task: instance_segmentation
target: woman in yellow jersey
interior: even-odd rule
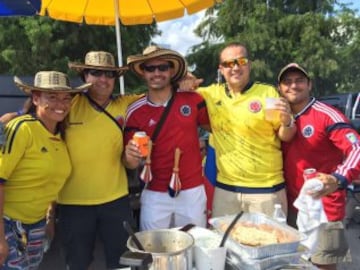
[[[16,77],[14,79],[15,83],[19,88],[32,97],[33,109],[33,114],[25,114],[10,121],[5,128],[5,141],[1,144],[0,161],[0,213],[3,217],[0,221],[0,269],[37,269],[42,259],[46,235],[45,231],[53,232],[53,223],[47,222],[46,217],[48,207],[57,197],[58,193],[71,171],[70,159],[64,140],[65,123],[64,119],[68,114],[71,107],[72,94],[83,91],[92,84],[85,84],[76,88],[71,88],[67,76],[61,72],[51,71],[42,71],[35,74],[34,86],[26,84]]]

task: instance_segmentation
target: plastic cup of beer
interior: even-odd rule
[[[270,121],[272,121],[280,119],[280,112],[277,108],[276,110],[276,103],[278,103],[279,99],[280,98],[271,97],[265,99],[265,120]]]
[[[149,154],[148,144],[149,142],[149,138],[146,134],[146,132],[141,131],[139,132],[135,132],[134,137],[133,135],[133,140],[137,143],[140,150],[142,156],[145,157]]]

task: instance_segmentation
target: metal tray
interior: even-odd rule
[[[288,269],[287,266],[291,267],[291,269],[313,270],[318,269],[309,263],[302,262],[300,258],[303,253],[299,251],[294,253],[283,254],[261,259],[252,259],[244,257],[240,257],[230,251],[227,257],[226,264],[228,268],[224,269],[241,270],[271,270]]]
[[[252,259],[259,259],[282,254],[296,253],[299,246],[300,241],[304,240],[306,236],[293,228],[285,224],[280,223],[273,219],[261,213],[244,213],[238,222],[242,222],[246,221],[251,222],[255,224],[267,224],[272,226],[283,231],[291,236],[294,240],[293,242],[283,243],[277,244],[267,245],[256,247],[249,246],[239,243],[231,238],[231,233],[228,239],[225,243],[225,246],[230,250],[242,257],[246,257]],[[220,217],[210,219],[209,222],[222,236],[224,232],[220,230],[220,225],[225,223],[226,224],[230,224],[233,219],[234,219],[235,215],[230,215],[226,216]]]

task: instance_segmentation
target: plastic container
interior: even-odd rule
[[[284,212],[283,212],[281,204],[275,204],[274,207],[273,218],[279,222],[283,224],[286,224],[287,222],[287,218]]]
[[[188,231],[195,239],[195,243],[193,248],[194,254],[194,263],[196,267],[196,270],[224,270],[226,260],[227,248],[225,247],[219,247],[221,240],[221,236],[217,233],[207,229],[199,227],[195,227]]]

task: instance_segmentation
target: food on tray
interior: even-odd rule
[[[230,233],[231,238],[236,241],[242,244],[252,246],[262,246],[266,245],[284,243],[288,243],[296,240],[290,234],[280,229],[268,224],[263,223],[261,224],[257,224],[250,222],[238,222],[233,228]],[[219,227],[221,231],[225,232],[229,224],[222,221]]]

